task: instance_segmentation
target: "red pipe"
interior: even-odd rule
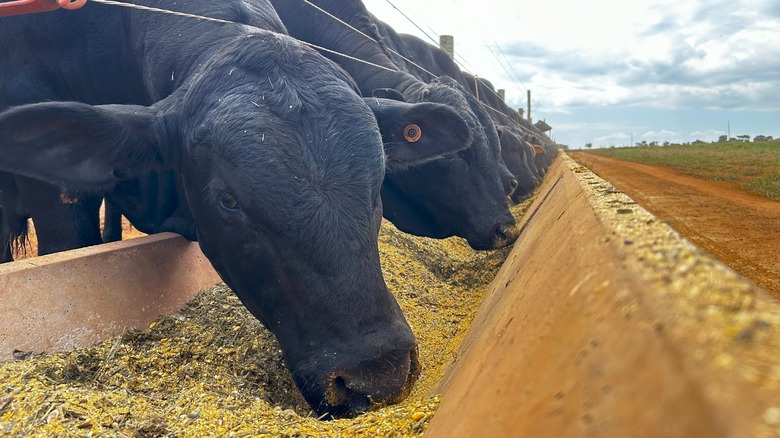
[[[86,0],[14,0],[0,3],[0,17],[51,11],[61,8],[69,10],[74,10],[82,7],[86,2]]]

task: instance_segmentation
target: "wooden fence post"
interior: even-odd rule
[[[454,58],[454,37],[451,35],[440,35],[440,48],[449,54],[451,58]]]

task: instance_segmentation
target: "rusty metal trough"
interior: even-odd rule
[[[442,402],[425,435],[434,436],[780,436],[780,306],[755,286],[679,237],[676,233],[610,185],[562,154],[549,170],[539,196],[521,224],[523,233],[493,283],[474,323],[441,385]],[[197,292],[219,280],[195,244],[170,234],[157,235],[0,265],[0,360],[8,357],[14,349],[39,351],[68,349],[123,332],[128,327],[145,327],[159,315],[173,313]]]
[[[172,232],[159,234],[37,257],[0,265],[0,360],[9,358],[14,350],[29,351],[62,351],[94,343],[132,328],[143,329],[161,315],[175,313],[199,291],[221,281],[197,245]]]

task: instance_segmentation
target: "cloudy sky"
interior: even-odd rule
[[[532,117],[545,119],[553,128],[552,135],[558,142],[578,149],[591,142],[594,147],[627,145],[643,141],[689,142],[698,139],[712,142],[730,129],[730,135],[770,135],[780,138],[780,0],[652,0],[636,1],[614,0],[551,0],[534,2],[493,0],[363,0],[369,10],[398,31],[413,34],[430,41],[423,31],[438,41],[439,34],[454,35],[456,56],[463,69],[480,75],[506,91],[507,103],[512,107],[526,107],[526,89],[532,90]],[[400,13],[412,19],[419,29]]]

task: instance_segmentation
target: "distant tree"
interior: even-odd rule
[[[658,141],[653,141],[649,143],[648,146],[650,146],[654,147],[658,146]]]
[[[748,135],[738,135],[737,138],[741,141],[745,142],[749,142],[750,140],[750,136]]]
[[[670,142],[668,141],[664,141],[663,144],[663,146],[669,146],[670,144]]]
[[[705,144],[707,143],[701,140],[698,139],[694,141],[690,144]]]
[[[755,142],[764,142],[768,141],[767,137],[763,135],[758,135],[753,138],[754,143]]]
[[[586,143],[585,146],[585,148],[589,149],[592,148],[592,143]]]
[[[723,143],[728,141],[728,136],[726,135],[721,135],[718,140],[718,142]]]

